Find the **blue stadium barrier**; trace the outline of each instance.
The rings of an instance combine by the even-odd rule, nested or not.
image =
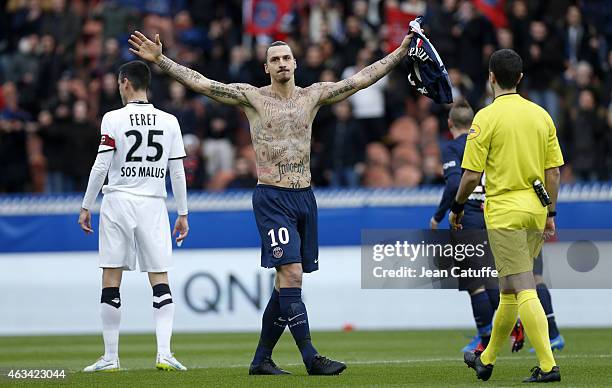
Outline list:
[[[413,189],[367,189],[345,190],[316,189],[315,193],[319,206],[319,241],[322,246],[360,245],[362,229],[382,228],[409,229],[427,228],[441,195],[441,188],[436,186]],[[87,251],[97,250],[98,242],[97,235],[85,236],[76,223],[82,194],[61,195],[50,195],[0,196],[0,253],[21,252]],[[189,193],[190,235],[183,245],[183,249],[259,247],[260,242],[251,208],[251,190],[220,193]],[[612,184],[591,184],[587,185],[567,185],[562,187],[559,198],[557,227],[561,229],[612,229]],[[97,230],[99,201],[94,209],[92,224]],[[172,223],[175,217],[173,200],[169,197],[168,204]],[[447,227],[446,220],[440,227]]]

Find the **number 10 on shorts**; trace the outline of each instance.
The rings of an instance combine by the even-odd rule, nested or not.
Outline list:
[[[287,244],[289,241],[289,233],[287,228],[286,227],[282,227],[278,229],[278,240],[282,244]],[[276,239],[275,235],[275,231],[274,229],[270,229],[267,234],[270,236],[271,240],[271,247],[274,247],[278,245],[277,239]]]

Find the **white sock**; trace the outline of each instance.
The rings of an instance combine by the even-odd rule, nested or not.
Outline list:
[[[108,361],[118,359],[119,328],[121,315],[120,308],[112,306],[106,303],[101,303],[101,314],[103,331],[103,335],[105,348],[104,359]]]
[[[156,322],[156,333],[158,354],[166,356],[171,355],[170,344],[172,333],[173,321],[175,308],[169,288],[166,284],[159,284],[154,287],[153,305],[155,324]]]

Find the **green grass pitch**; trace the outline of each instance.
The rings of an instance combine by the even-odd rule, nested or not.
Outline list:
[[[348,368],[341,376],[313,377],[307,375],[290,334],[286,332],[274,352],[274,360],[281,366],[292,372],[292,376],[248,376],[248,368],[258,337],[256,333],[200,334],[174,334],[173,349],[177,358],[191,370],[184,372],[164,372],[155,370],[155,338],[153,334],[133,335],[122,335],[120,339],[120,353],[122,372],[86,374],[78,371],[99,357],[103,349],[101,336],[72,336],[0,337],[0,368],[5,373],[8,368],[65,368],[70,371],[65,381],[14,381],[0,376],[0,386],[37,386],[46,385],[92,387],[97,386],[162,387],[188,386],[211,387],[255,387],[348,386],[352,387],[391,386],[399,387],[408,386],[472,386],[477,383],[492,386],[523,386],[521,381],[536,363],[536,357],[528,352],[529,344],[518,354],[511,354],[508,347],[500,357],[491,380],[487,383],[477,382],[474,372],[464,365],[460,348],[468,341],[469,330],[377,331],[357,331],[350,332],[315,332],[312,337],[316,347],[322,354],[347,362]],[[566,329],[562,331],[567,343],[565,350],[554,353],[562,373],[561,385],[575,387],[612,387],[612,328],[606,329]]]

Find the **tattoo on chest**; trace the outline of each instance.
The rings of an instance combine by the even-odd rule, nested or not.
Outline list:
[[[310,182],[310,161],[312,110],[314,106],[314,100],[306,93],[295,91],[296,95],[289,99],[282,99],[263,89],[254,104],[256,114],[251,121],[251,129],[253,145],[256,153],[258,168],[258,177],[261,182],[287,187],[298,188],[308,186]]]

